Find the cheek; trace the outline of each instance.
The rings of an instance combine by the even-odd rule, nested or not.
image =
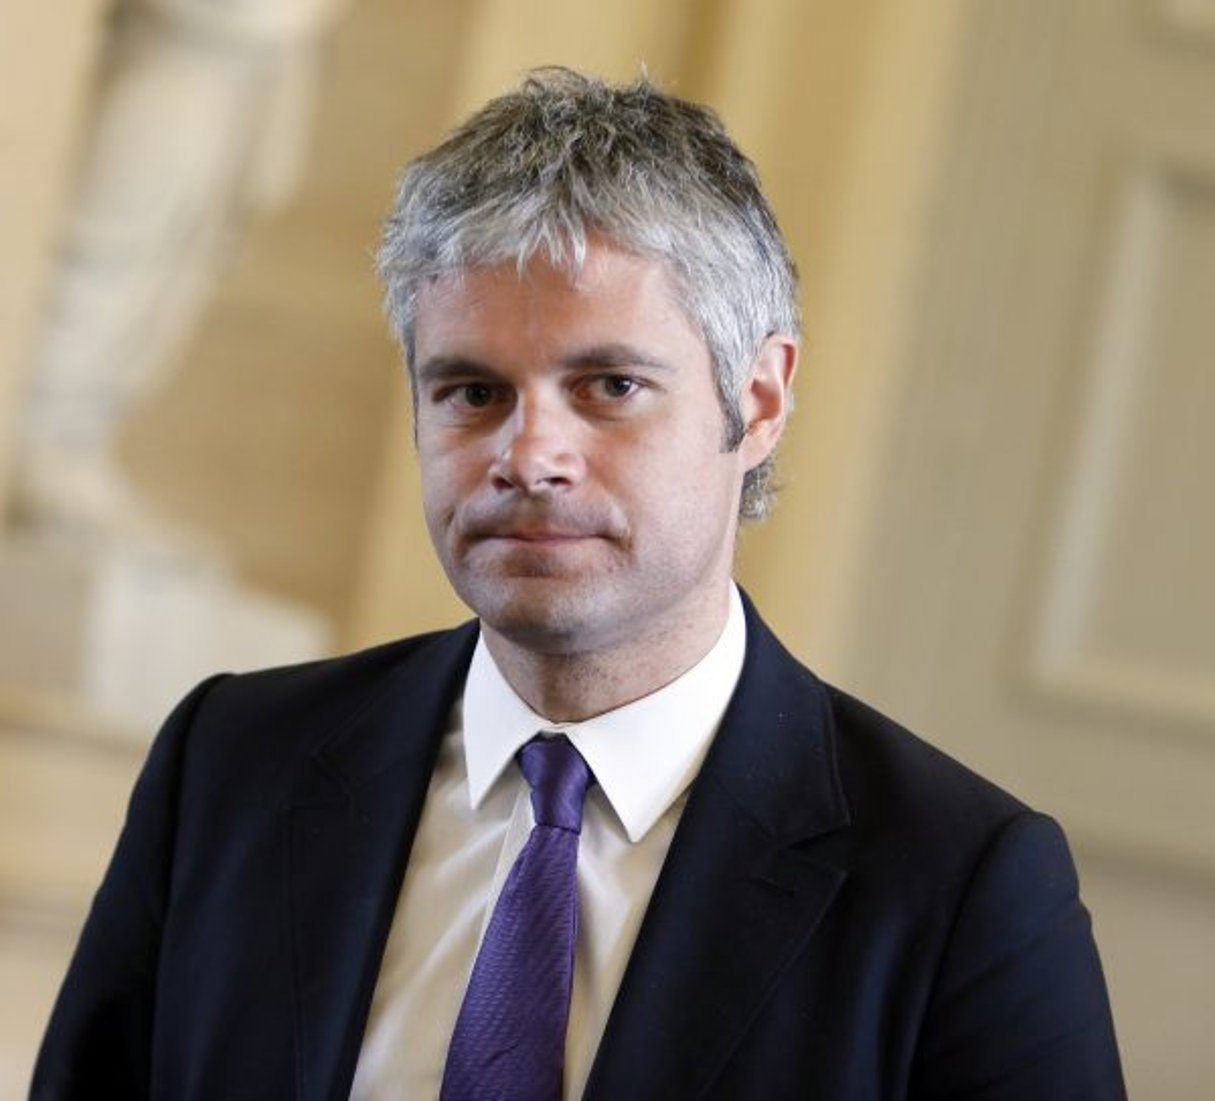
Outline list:
[[[716,532],[728,525],[737,509],[742,479],[740,455],[722,450],[722,438],[713,432],[694,429],[652,444],[634,455],[631,465],[620,464],[614,471],[616,484],[623,494],[664,530],[684,531],[690,541],[700,532]]]
[[[444,515],[450,516],[451,511],[445,502],[444,496],[439,493],[432,482],[424,478],[422,485],[422,505],[423,519],[432,542],[439,548],[443,543],[442,534],[446,526]]]
[[[423,438],[419,441],[418,459],[424,496],[429,499],[447,497],[467,491],[468,487],[476,484],[484,474],[486,464],[479,455],[478,449],[472,446],[454,446]]]
[[[423,506],[426,522],[433,532],[440,523],[453,512],[462,494],[461,465],[453,462],[450,455],[419,453],[420,479]]]

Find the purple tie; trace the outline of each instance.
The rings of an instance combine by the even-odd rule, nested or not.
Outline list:
[[[448,1052],[440,1097],[442,1101],[557,1101],[561,1098],[566,1030],[569,1010],[578,917],[576,861],[584,798],[592,776],[580,753],[563,737],[548,739],[536,737],[519,751],[520,768],[529,782],[535,824],[502,889],[473,969]]]

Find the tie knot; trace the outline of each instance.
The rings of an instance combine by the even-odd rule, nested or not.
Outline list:
[[[548,739],[536,736],[519,751],[520,766],[531,787],[531,800],[536,824],[561,828],[576,833],[580,831],[585,796],[591,780],[591,773],[582,756],[564,736]]]

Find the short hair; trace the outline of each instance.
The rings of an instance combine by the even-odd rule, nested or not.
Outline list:
[[[612,85],[563,67],[532,70],[517,89],[490,101],[434,149],[409,163],[400,177],[394,209],[386,222],[378,260],[390,321],[413,372],[415,309],[420,286],[455,271],[513,261],[521,268],[537,253],[576,275],[585,260],[589,236],[595,232],[627,251],[663,262],[671,274],[679,304],[706,341],[725,418],[725,449],[736,449],[746,432],[739,406],[740,388],[766,337],[776,333],[798,336],[797,272],[751,161],[739,150],[712,109],[662,92],[645,77],[627,85]],[[772,504],[772,456],[746,474],[739,513],[745,520],[764,517]]]

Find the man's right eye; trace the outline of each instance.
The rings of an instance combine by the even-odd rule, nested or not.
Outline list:
[[[456,408],[465,409],[479,409],[487,407],[493,403],[496,397],[495,387],[485,383],[474,382],[457,385],[448,390],[439,397]]]
[[[482,407],[490,404],[493,398],[493,392],[489,386],[482,384],[470,384],[461,388],[461,397],[465,404],[475,407]]]

